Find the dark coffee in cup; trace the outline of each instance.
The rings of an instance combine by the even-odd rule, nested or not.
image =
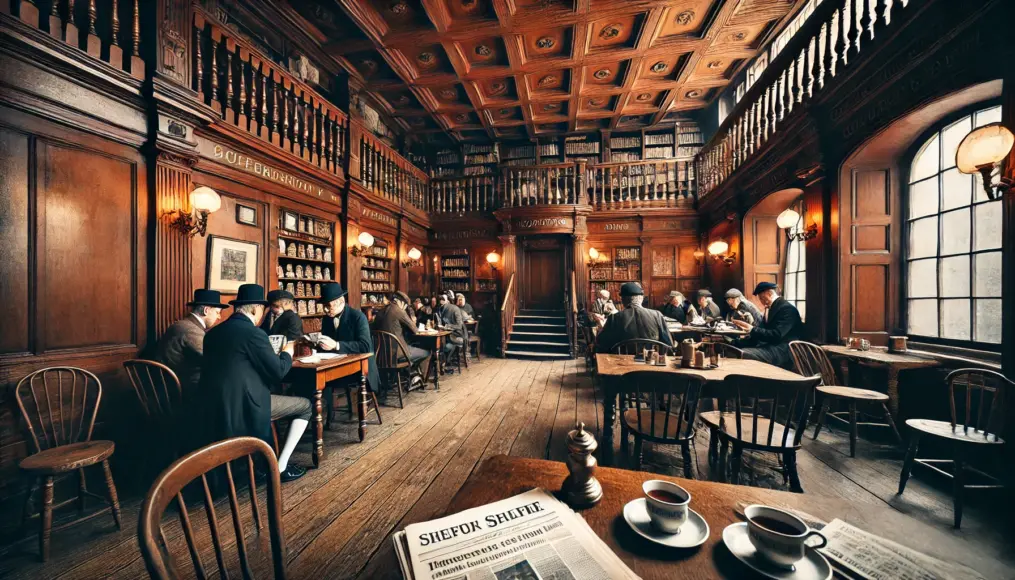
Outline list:
[[[795,535],[803,533],[804,529],[798,529],[791,524],[770,517],[761,516],[753,518],[753,521],[758,525],[769,530],[780,534],[791,535]]]
[[[663,502],[676,504],[683,503],[687,498],[682,496],[677,493],[662,489],[654,489],[647,492],[648,497]]]

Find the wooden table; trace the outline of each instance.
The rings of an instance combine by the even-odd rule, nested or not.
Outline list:
[[[623,376],[630,372],[639,371],[680,374],[690,374],[702,377],[706,382],[706,387],[722,382],[727,375],[736,374],[775,379],[799,379],[801,375],[760,361],[723,358],[723,367],[716,369],[681,368],[678,361],[667,366],[652,366],[639,362],[635,362],[632,355],[596,353],[597,374],[603,379],[604,392],[603,409],[604,428],[602,445],[604,462],[608,464],[612,462],[614,427],[616,419],[616,402]]]
[[[899,353],[890,353],[886,351],[876,350],[863,351],[851,349],[841,345],[823,345],[822,347],[831,357],[840,359],[844,385],[849,386],[848,377],[848,364],[851,359],[862,364],[886,368],[887,374],[887,394],[889,398],[889,408],[892,415],[897,416],[899,403],[898,378],[902,370],[940,366],[940,362],[934,359]]]
[[[303,385],[307,390],[311,386],[315,387],[313,403],[314,407],[313,423],[315,439],[312,455],[314,467],[318,467],[324,455],[323,440],[323,415],[322,394],[328,382],[360,373],[360,381],[359,396],[357,405],[359,422],[359,440],[363,442],[366,432],[367,391],[368,363],[371,353],[361,354],[352,354],[324,360],[318,363],[302,363],[295,359],[291,369],[283,381],[295,385]]]
[[[431,333],[422,333],[417,331],[415,335],[417,341],[423,344],[422,348],[424,348],[431,351],[431,359],[430,368],[433,372],[433,377],[435,390],[439,392],[439,378],[443,371],[443,365],[441,355],[441,350],[446,337],[452,334],[449,330],[439,330]]]
[[[738,506],[759,503],[797,510],[826,523],[836,518],[939,559],[963,564],[990,578],[1011,577],[1012,559],[1008,554],[999,556],[948,529],[932,527],[887,506],[771,490],[600,467],[596,474],[603,487],[603,499],[596,506],[579,512],[597,534],[631,569],[645,580],[683,578],[705,579],[757,577],[728,551],[721,539],[725,526],[743,521],[737,513]],[[690,507],[702,515],[710,526],[710,536],[701,548],[687,550],[661,548],[643,539],[628,527],[622,516],[623,507],[628,502],[643,496],[641,484],[648,479],[662,479],[674,482],[688,490],[692,497]],[[556,493],[567,474],[566,466],[562,463],[497,455],[489,459],[473,472],[451,502],[445,515],[504,499],[536,487]]]

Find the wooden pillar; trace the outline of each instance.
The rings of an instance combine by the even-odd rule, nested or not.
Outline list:
[[[516,272],[517,267],[516,236],[508,234],[499,236],[499,240],[501,241],[503,250],[502,259],[502,273],[501,292],[505,292],[512,275]],[[517,280],[513,292],[517,293]],[[501,294],[497,299],[504,300]]]
[[[820,178],[802,185],[805,210],[803,217],[805,229],[814,223],[817,227],[817,236],[805,242],[806,289],[805,301],[806,305],[805,324],[807,334],[812,340],[833,341],[835,336],[829,337],[830,333],[835,333],[838,326],[837,309],[831,309],[826,299],[827,291],[825,284],[828,277],[827,269],[836,263],[834,251],[831,246],[829,237],[826,232],[829,221],[826,212],[826,190],[831,180]]]
[[[579,310],[587,307],[587,299],[589,292],[588,272],[586,262],[588,258],[587,253],[587,233],[575,233],[573,236],[573,261],[572,266],[574,273],[576,301]]]
[[[359,244],[358,239],[360,231],[360,225],[358,219],[361,214],[360,202],[346,191],[346,211],[344,217],[341,221],[342,241],[342,247],[346,252],[346,259],[342,261],[341,275],[336,273],[336,281],[340,282],[347,293],[347,302],[351,307],[359,308],[361,304],[361,290],[360,285],[362,258],[354,256],[349,252],[350,248]]]
[[[192,189],[192,170],[195,160],[167,152],[161,152],[156,156],[155,171],[155,259],[154,324],[151,325],[156,340],[168,326],[186,314],[186,304],[192,297],[191,260],[191,237],[170,226],[171,218],[168,214],[177,210],[190,211],[189,195]]]

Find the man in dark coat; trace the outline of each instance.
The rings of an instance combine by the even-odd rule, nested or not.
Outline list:
[[[450,355],[454,352],[456,348],[462,347],[468,340],[468,332],[465,326],[465,316],[461,309],[452,303],[447,294],[441,294],[438,298],[439,305],[436,315],[441,325],[452,332],[444,346],[444,351],[446,355]]]
[[[475,319],[475,311],[473,307],[469,304],[467,302],[464,294],[458,293],[456,295],[455,304],[463,313],[466,317],[467,320],[471,319]]]
[[[759,309],[751,302],[745,298],[739,289],[734,288],[727,290],[725,295],[726,301],[730,309],[726,316],[727,321],[742,320],[749,323],[754,327],[758,326],[761,323],[762,315]]]
[[[294,309],[294,302],[295,298],[290,292],[283,290],[273,290],[268,293],[267,297],[270,307],[260,326],[268,335],[284,335],[288,341],[293,341],[303,336],[303,323],[299,315]]]
[[[204,339],[208,328],[214,325],[219,319],[223,308],[228,308],[227,304],[221,303],[220,292],[203,289],[195,289],[193,301],[186,303],[191,312],[171,325],[161,337],[156,348],[154,359],[173,370],[180,382],[182,391],[186,400],[192,400],[200,381]]]
[[[621,288],[621,298],[624,309],[608,318],[605,325],[597,337],[596,352],[609,353],[615,345],[625,340],[634,339],[648,339],[660,341],[670,346],[674,345],[662,314],[655,310],[647,309],[642,306],[644,295],[641,285],[635,282],[627,282]]]
[[[290,428],[278,459],[282,481],[291,481],[305,474],[305,468],[289,464],[289,458],[312,417],[309,399],[272,394],[270,389],[281,382],[292,366],[292,343],[286,345],[281,353],[276,355],[265,333],[258,328],[267,304],[262,286],[244,283],[238,290],[237,299],[229,302],[235,310],[231,317],[207,332],[204,342],[204,364],[200,385],[205,406],[203,427],[209,430],[210,442],[241,436],[255,436],[271,444],[271,421],[291,417]]]
[[[789,369],[794,365],[788,346],[791,341],[802,339],[804,334],[803,324],[799,312],[795,306],[778,295],[776,284],[769,282],[760,282],[753,292],[767,309],[760,326],[754,327],[742,320],[734,320],[733,324],[750,333],[747,337],[737,342],[743,348],[745,359],[757,360]]]
[[[429,359],[432,354],[428,351],[408,344],[407,340],[415,337],[415,327],[406,312],[409,300],[407,295],[399,290],[391,295],[389,305],[377,313],[373,322],[374,329],[390,333],[394,335],[409,357],[409,361],[416,370],[420,377],[426,377],[429,366]],[[401,357],[399,362],[404,362],[404,357]]]
[[[721,318],[721,311],[717,304],[715,304],[712,298],[712,293],[707,289],[700,289],[697,294],[698,298],[698,311],[703,319],[707,322]]]
[[[668,299],[667,303],[660,308],[660,312],[666,317],[675,320],[681,324],[689,324],[697,314],[694,308],[681,292],[674,290],[669,293]]]
[[[377,370],[369,323],[365,314],[357,309],[348,307],[345,297],[346,293],[340,283],[325,283],[321,289],[321,300],[325,306],[325,315],[323,319],[319,346],[322,350],[345,354],[369,353],[367,383],[375,393],[379,384],[379,375]]]

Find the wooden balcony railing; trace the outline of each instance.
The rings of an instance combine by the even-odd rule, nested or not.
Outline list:
[[[587,203],[585,196],[585,186],[586,174],[584,160],[577,163],[552,164],[533,166],[501,167],[501,207],[515,207],[535,205],[562,205]]]
[[[849,66],[890,27],[899,28],[912,0],[824,0],[811,15],[740,101],[697,157],[699,198],[705,197],[744,164],[776,134],[792,112],[813,98]]]
[[[18,17],[27,24],[49,33],[53,37],[86,53],[93,58],[99,60],[140,80],[145,79],[145,64],[140,55],[140,46],[142,39],[140,10],[145,8],[144,0],[83,0],[76,3],[72,0],[6,0],[0,3],[1,10]]]
[[[224,27],[200,7],[195,6],[192,41],[194,46],[191,86],[198,94],[198,98],[221,115],[222,120],[278,147],[332,174],[342,175],[347,146],[348,116],[307,85],[279,67],[245,40]]]
[[[603,210],[608,209],[659,207],[674,207],[678,205],[690,203],[695,193],[695,172],[693,162],[685,160],[650,160],[637,162],[615,163],[591,166],[588,170],[588,192],[589,202],[594,208]]]
[[[357,132],[360,136],[360,177],[362,185],[371,192],[394,203],[410,205],[422,211],[430,211],[429,177],[390,147],[369,133],[365,128],[360,127]]]
[[[429,212],[434,213],[452,213],[461,215],[468,212],[491,212],[499,207],[495,178],[491,176],[466,176],[453,178],[434,178],[431,182],[430,189]]]

